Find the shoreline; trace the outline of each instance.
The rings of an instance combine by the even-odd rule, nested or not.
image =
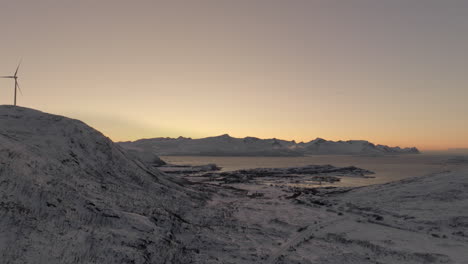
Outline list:
[[[217,185],[202,183],[195,185],[201,192],[211,190],[212,196],[199,214],[209,217],[212,228],[195,239],[190,241],[191,246],[203,248],[198,259],[201,263],[215,256],[221,257],[224,262],[237,263],[326,263],[464,263],[468,256],[465,250],[468,246],[468,233],[463,231],[468,225],[468,215],[464,215],[468,205],[468,194],[462,191],[468,184],[468,166],[463,166],[456,170],[405,179],[390,183],[367,186],[342,188],[294,188],[278,185],[265,185],[246,182]],[[452,200],[446,201],[445,195],[451,196]],[[450,209],[445,206],[447,202],[451,203]],[[453,205],[452,199],[460,201]],[[207,242],[210,247],[202,247]],[[413,208],[417,204],[419,208]]]

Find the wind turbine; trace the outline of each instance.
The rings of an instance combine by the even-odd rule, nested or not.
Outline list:
[[[22,92],[18,83],[18,75],[17,75],[19,68],[21,64],[21,60],[13,76],[0,76],[0,78],[6,78],[13,79],[15,80],[14,95],[14,106],[16,106],[17,96],[18,89],[22,96]]]

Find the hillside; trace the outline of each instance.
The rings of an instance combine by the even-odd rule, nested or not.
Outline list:
[[[381,145],[376,145],[367,141],[356,140],[346,141],[329,141],[318,138],[307,143],[275,139],[261,139],[253,137],[239,138],[235,138],[226,134],[221,136],[195,139],[181,137],[177,138],[163,138],[143,139],[132,142],[120,142],[119,144],[126,149],[136,152],[152,153],[159,155],[187,155],[210,156],[292,156],[315,155],[374,155],[397,154],[416,154],[420,152],[415,148],[406,148],[392,147]]]
[[[197,194],[182,187],[179,183],[169,179],[157,170],[146,168],[143,163],[132,158],[118,146],[99,132],[79,121],[20,107],[0,106],[0,258],[3,263],[186,263],[191,254],[181,252],[181,247],[175,235],[186,223],[182,221],[184,213],[197,203]]]

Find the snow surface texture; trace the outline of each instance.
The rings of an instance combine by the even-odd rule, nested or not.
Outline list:
[[[197,139],[186,138],[180,137],[175,139],[171,138],[163,138],[143,139],[132,142],[120,142],[119,144],[126,149],[148,153],[155,153],[158,155],[185,155],[222,156],[292,156],[315,155],[372,155],[395,154],[416,154],[420,152],[415,148],[408,148],[390,147],[382,145],[376,145],[366,141],[357,140],[347,141],[329,141],[319,138],[306,143],[274,139],[261,139],[252,137],[240,138],[234,138],[227,135]]]
[[[210,231],[198,234],[190,243],[191,247],[200,250],[195,263],[274,263],[295,264],[328,263],[332,264],[409,263],[468,263],[468,169],[466,168],[386,184],[355,188],[322,188],[310,189],[281,187],[270,185],[256,185],[241,183],[224,185],[224,189],[217,189],[212,201],[204,208],[201,214],[207,218],[204,222],[209,221]],[[230,194],[224,190],[228,187],[232,188]]]
[[[185,223],[181,221],[185,208],[197,207],[197,194],[184,188],[174,180],[169,179],[157,170],[148,169],[139,161],[131,159],[122,149],[100,133],[79,121],[20,107],[0,106],[0,263],[186,263],[191,254],[184,252],[183,247],[175,238],[175,234],[184,228]]]
[[[355,188],[323,188],[309,189],[280,185],[245,182],[219,185],[188,182],[184,174],[176,174],[170,177],[153,168],[149,168],[98,132],[79,121],[18,107],[0,106],[0,263],[136,263],[243,263],[360,263],[468,263],[468,169],[466,164],[451,164],[446,172],[386,184]]]

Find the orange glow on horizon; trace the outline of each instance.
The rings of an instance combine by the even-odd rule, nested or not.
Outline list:
[[[141,138],[183,136],[197,138],[227,134],[238,137],[249,136],[307,141],[320,137],[330,140],[362,139],[378,144],[405,147],[415,146],[422,150],[468,147],[468,88],[468,52],[468,34],[460,34],[468,29],[467,2],[422,1],[414,9],[395,1],[371,1],[357,8],[348,2],[322,1],[229,1],[139,1],[135,3],[122,0],[80,1],[25,0],[5,2],[0,14],[3,43],[0,75],[12,74],[21,56],[23,63],[19,73],[19,82],[24,95],[17,98],[19,105],[80,119],[117,141],[134,140]],[[11,104],[13,93],[10,82],[0,79],[0,104]]]

